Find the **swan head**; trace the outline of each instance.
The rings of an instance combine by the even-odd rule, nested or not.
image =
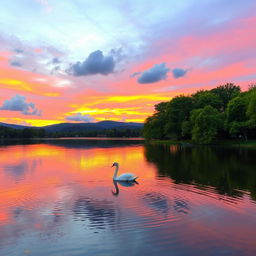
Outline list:
[[[117,166],[118,166],[118,163],[116,162],[114,162],[112,166],[112,167]]]

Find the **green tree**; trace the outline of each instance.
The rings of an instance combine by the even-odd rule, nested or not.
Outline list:
[[[164,139],[165,137],[164,128],[166,121],[167,107],[168,103],[167,102],[163,102],[156,105],[155,106],[155,113],[151,116],[147,118],[144,124],[143,132],[143,136],[147,139]]]
[[[242,133],[244,137],[247,141],[248,123],[248,119],[246,113],[248,105],[248,101],[249,99],[247,94],[245,93],[241,93],[240,95],[236,97],[229,101],[227,108],[226,115],[227,118],[226,123],[227,128],[232,136],[236,136]]]
[[[168,138],[178,138],[182,137],[182,123],[189,120],[191,111],[194,107],[192,98],[188,96],[177,96],[172,99],[167,106],[166,118],[165,133]]]
[[[155,113],[146,119],[143,131],[143,136],[147,139],[163,139],[167,138],[176,139],[184,138],[189,139],[191,138],[200,143],[209,143],[214,137],[223,138],[228,138],[231,136],[236,136],[243,134],[244,138],[255,138],[256,134],[256,86],[252,84],[247,92],[241,92],[240,87],[231,83],[227,83],[209,91],[201,90],[190,96],[178,96],[167,102],[163,102],[155,105]],[[201,132],[205,136],[200,136]],[[207,126],[207,119],[209,123]]]
[[[157,115],[154,115],[147,118],[144,124],[143,131],[143,136],[147,139],[164,139],[164,132],[163,125],[160,118],[157,117]]]
[[[185,139],[190,139],[191,137],[192,126],[191,121],[183,121],[181,128],[182,130],[182,137],[187,138]]]
[[[240,87],[235,85],[232,83],[226,83],[228,84],[218,86],[218,87],[211,90],[211,92],[219,96],[219,97],[221,101],[221,110],[224,111],[227,107],[228,103],[232,98],[237,97],[240,93],[241,89]]]
[[[195,108],[203,108],[208,105],[219,110],[221,107],[221,101],[220,97],[216,94],[213,93],[213,92],[201,90],[192,95],[193,98],[195,103]]]
[[[193,125],[192,134],[192,139],[196,142],[200,144],[210,144],[217,134],[217,132],[221,122],[221,118],[219,113],[216,109],[211,106],[206,106],[203,108],[192,111],[191,120]]]
[[[247,110],[246,109],[246,114],[249,120],[249,124],[252,128],[256,128],[256,87],[253,88],[248,91],[248,96],[249,100]]]

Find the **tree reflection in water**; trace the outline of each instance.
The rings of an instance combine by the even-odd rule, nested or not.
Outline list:
[[[246,190],[250,191],[252,199],[256,200],[256,174],[255,170],[256,162],[256,150],[243,148],[231,147],[189,146],[169,145],[159,145],[145,144],[145,155],[148,162],[154,163],[157,167],[159,176],[168,176],[172,178],[175,183],[196,184],[197,188],[205,189],[205,186],[210,186],[215,187],[218,193],[238,197],[242,196],[242,192],[237,190]]]

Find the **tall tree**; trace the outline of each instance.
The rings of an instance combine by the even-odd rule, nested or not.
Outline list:
[[[188,121],[190,117],[190,113],[194,106],[192,98],[188,96],[177,96],[172,99],[167,106],[166,118],[165,132],[167,137],[170,138],[174,138],[172,137],[178,138],[182,137],[182,124],[184,121]]]
[[[143,136],[147,139],[164,139],[165,137],[164,127],[166,122],[167,107],[168,103],[167,102],[163,102],[156,105],[155,106],[155,113],[151,116],[147,118],[144,124],[143,132]]]
[[[222,103],[220,97],[216,94],[213,93],[213,92],[201,90],[192,95],[195,104],[195,108],[203,108],[208,105],[214,107],[212,108],[220,109]]]
[[[247,139],[248,121],[248,119],[246,113],[248,105],[248,95],[245,93],[241,93],[240,95],[230,100],[227,107],[226,115],[227,119],[226,124],[230,134],[234,136],[235,135],[236,136],[240,134],[243,134],[244,138]]]
[[[200,144],[210,144],[217,134],[218,129],[220,125],[221,119],[219,112],[214,108],[211,106],[206,106],[203,108],[192,111],[191,120],[193,124],[192,135],[192,139],[196,142]]]
[[[247,92],[248,98],[248,106],[246,112],[246,114],[249,120],[249,124],[250,128],[255,129],[256,129],[256,87],[251,87],[248,93]]]
[[[211,92],[219,96],[220,99],[222,103],[221,106],[221,110],[224,111],[227,107],[229,101],[233,98],[237,96],[238,96],[241,91],[241,88],[232,83],[226,83],[228,84],[218,86],[218,87],[211,90]]]

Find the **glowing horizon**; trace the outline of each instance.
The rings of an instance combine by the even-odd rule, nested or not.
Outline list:
[[[234,0],[232,6],[223,0],[213,3],[202,3],[192,0],[154,2],[132,0],[113,2],[107,5],[105,1],[99,0],[85,5],[84,1],[16,0],[5,3],[5,7],[0,12],[1,29],[0,34],[0,122],[38,126],[69,122],[95,122],[105,120],[132,122],[143,122],[145,118],[153,113],[155,104],[169,100],[176,95],[189,94],[201,89],[210,89],[219,85],[232,82],[246,90],[248,85],[256,82],[256,54],[255,50],[256,40],[256,19],[254,11],[256,4],[253,0],[245,2]]]

